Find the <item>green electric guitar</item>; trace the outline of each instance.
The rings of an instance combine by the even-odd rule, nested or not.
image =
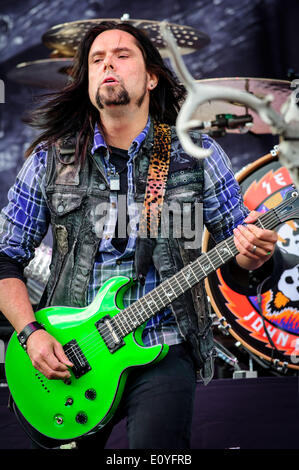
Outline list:
[[[131,286],[133,281],[123,276],[113,277],[103,285],[92,303],[87,308],[57,307],[44,308],[36,313],[36,318],[62,345],[67,356],[74,365],[70,370],[72,377],[68,380],[49,380],[34,368],[28,355],[19,344],[16,333],[12,335],[7,348],[5,366],[7,380],[10,391],[18,409],[28,422],[43,435],[63,441],[72,440],[100,429],[111,419],[120,401],[128,373],[132,368],[153,364],[167,355],[168,345],[144,346],[142,342],[142,326],[157,312],[232,258],[238,253],[231,236],[200,257],[125,309],[122,300],[125,291]],[[261,227],[271,229],[288,220],[299,217],[299,202],[298,193],[294,190],[289,192],[285,200],[275,208],[261,215],[256,224]]]

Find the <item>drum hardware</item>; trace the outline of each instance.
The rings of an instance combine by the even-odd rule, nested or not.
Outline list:
[[[239,349],[241,352],[245,352],[249,357],[252,365],[252,361],[256,362],[259,366],[263,368],[263,369],[270,370],[273,375],[279,376],[282,374],[280,373],[286,374],[290,370],[285,368],[288,367],[289,362],[284,362],[284,367],[280,367],[279,360],[270,361],[270,362],[263,359],[262,357],[258,356],[251,351],[244,347],[244,346],[240,341],[236,341],[238,342],[235,342],[235,347]]]
[[[219,323],[217,327],[218,327],[219,331],[221,331],[224,335],[228,336],[229,335],[229,331],[231,328],[231,326],[227,321],[225,317],[220,317],[219,319]]]
[[[248,370],[240,369],[233,372],[233,379],[238,379],[247,378],[245,379],[253,378],[257,378],[257,370],[256,372],[253,368],[253,362],[252,357],[249,356],[249,368]]]
[[[146,32],[151,40],[158,49],[163,57],[168,57],[168,49],[162,36],[160,30],[160,21],[136,19],[130,19],[129,14],[125,14],[120,18],[102,18],[87,20],[80,20],[56,25],[49,29],[42,37],[43,44],[48,48],[57,50],[65,57],[74,57],[79,44],[89,29],[104,21],[109,22],[118,22],[123,21],[132,25]],[[169,23],[169,27],[176,39],[180,54],[184,55],[192,53],[204,47],[210,43],[210,39],[208,35],[189,26]]]
[[[214,339],[215,348],[216,350],[217,356],[227,364],[231,366],[236,370],[240,370],[240,366],[238,364],[238,359],[230,353],[230,351],[226,348],[219,342]]]
[[[7,73],[7,78],[15,82],[28,86],[49,89],[60,89],[67,85],[67,84],[70,79],[70,73],[73,63],[73,59],[58,57],[52,58],[51,58],[21,63]]]
[[[274,147],[270,152],[272,156],[277,156],[279,153],[279,145],[275,145]]]
[[[289,171],[293,180],[294,186],[299,187],[299,165],[298,161],[299,147],[299,110],[295,93],[289,93],[288,98],[283,100],[283,105],[279,111],[274,109],[274,94],[268,94],[261,98],[245,90],[241,91],[236,89],[222,86],[204,85],[195,81],[187,69],[177,48],[175,40],[166,22],[161,22],[161,30],[170,53],[170,58],[174,69],[177,75],[187,90],[187,96],[179,112],[176,123],[177,134],[184,150],[189,154],[196,158],[203,158],[208,157],[211,153],[211,149],[205,149],[196,145],[193,141],[188,132],[202,124],[203,118],[197,119],[194,118],[200,106],[206,103],[217,101],[228,103],[242,103],[245,107],[247,113],[248,108],[252,109],[259,117],[261,121],[267,125],[273,135],[278,135],[281,141],[280,146],[279,158],[281,162]]]
[[[275,111],[279,112],[283,104],[292,92],[291,87],[291,82],[284,80],[280,80],[245,77],[230,77],[228,78],[221,78],[196,80],[196,83],[202,87],[211,86],[219,88],[224,87],[228,87],[245,92],[259,99],[263,99],[268,95],[272,95],[272,100],[271,105]],[[272,133],[270,126],[261,119],[258,113],[253,110],[249,110],[244,104],[236,101],[223,101],[215,99],[207,102],[201,103],[192,116],[192,119],[208,122],[213,120],[216,115],[221,114],[230,114],[240,116],[249,114],[253,120],[252,125],[248,128],[231,128],[226,131],[230,133],[237,133],[248,132],[259,135]]]
[[[274,359],[273,362],[273,367],[279,372],[283,374],[286,374],[288,370],[289,363],[285,361],[286,362],[280,363],[278,359]]]
[[[215,120],[211,121],[205,121],[201,123],[198,127],[193,128],[199,130],[204,130],[205,133],[212,137],[222,137],[226,135],[228,129],[238,129],[240,133],[245,133],[249,131],[253,124],[253,118],[250,114],[241,115],[241,116],[225,113],[227,114],[217,114]]]
[[[245,370],[238,370],[233,372],[233,379],[244,379],[257,378],[258,374],[257,375],[257,371]]]

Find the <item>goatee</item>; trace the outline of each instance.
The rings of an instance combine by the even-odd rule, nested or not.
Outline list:
[[[117,91],[113,89],[112,88],[112,87],[108,89],[108,93],[106,94],[102,93],[102,95],[99,88],[96,95],[96,102],[99,108],[103,109],[105,105],[108,106],[113,105],[117,106],[126,105],[130,103],[130,97],[126,89],[122,87],[118,90]]]

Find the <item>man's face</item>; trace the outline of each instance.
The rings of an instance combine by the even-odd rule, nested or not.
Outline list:
[[[146,71],[145,64],[142,53],[137,45],[134,37],[130,34],[124,31],[118,30],[109,30],[100,34],[93,42],[89,52],[89,94],[91,102],[99,109],[110,109],[127,105],[131,105],[140,107],[149,105],[149,90],[156,82],[156,78]]]

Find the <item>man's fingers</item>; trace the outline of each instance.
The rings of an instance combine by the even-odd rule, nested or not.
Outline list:
[[[57,370],[54,370],[50,367],[49,367],[47,363],[44,363],[42,366],[42,370],[40,369],[44,375],[49,379],[63,379],[68,378],[70,377],[70,373],[68,370],[62,371],[55,369]]]
[[[273,252],[274,248],[274,242],[261,240],[261,239],[256,237],[254,233],[249,231],[248,229],[242,226],[237,227],[239,228],[234,229],[235,241],[236,246],[241,254],[245,255],[252,259],[257,259],[263,256],[269,256]],[[237,245],[236,240],[239,240]]]
[[[240,253],[254,260],[258,260],[259,258],[256,253],[256,250],[253,250],[253,245],[245,239],[241,233],[238,229],[234,229],[234,235],[235,233],[234,242],[239,252]]]
[[[259,240],[262,242],[265,241],[265,242],[276,243],[278,238],[278,237],[277,233],[273,230],[264,229],[252,224],[248,224],[245,226],[238,226],[238,228],[247,229]]]
[[[68,359],[61,345],[57,340],[44,330],[38,330],[29,337],[27,343],[27,351],[34,367],[48,378],[51,379],[62,379],[70,377],[70,373],[68,369],[72,364]]]
[[[261,256],[266,256],[273,252],[277,238],[277,234],[274,232],[269,230],[259,229],[253,225],[243,226],[242,225],[234,229],[234,234],[238,239],[244,250],[248,251],[246,254],[250,253]]]
[[[54,344],[54,352],[58,360],[66,367],[73,367],[73,363],[69,360],[65,353],[61,344],[57,342],[57,343]]]

